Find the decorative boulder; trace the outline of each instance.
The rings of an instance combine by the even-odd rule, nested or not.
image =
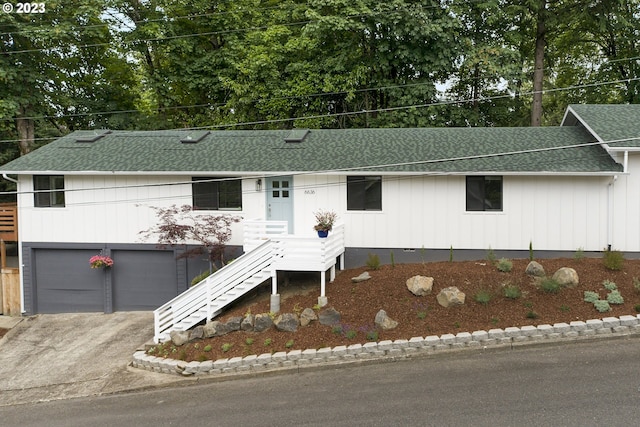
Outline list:
[[[387,314],[385,310],[381,310],[376,314],[374,322],[376,326],[384,330],[388,330],[393,329],[398,326],[398,322],[390,318]]]
[[[177,346],[181,346],[185,344],[189,341],[189,337],[190,333],[189,331],[171,331],[170,333],[170,337],[173,344]]]
[[[189,341],[192,341],[198,339],[202,339],[204,335],[203,328],[203,326],[197,326],[191,330],[189,336]]]
[[[410,278],[406,281],[406,285],[408,289],[412,293],[417,296],[422,296],[431,294],[434,280],[432,277],[427,277],[418,275]]]
[[[239,328],[243,331],[253,331],[254,327],[254,315],[250,314],[247,314],[243,319]]]
[[[264,314],[259,314],[255,315],[254,322],[254,332],[262,332],[272,327],[273,325],[273,319],[266,313],[262,313]]]
[[[566,267],[562,267],[553,274],[552,279],[559,283],[563,287],[572,287],[577,286],[579,282],[579,278],[577,273],[574,269]]]
[[[280,315],[274,320],[274,324],[276,328],[280,331],[287,332],[295,332],[300,324],[298,316],[294,313],[285,313]]]
[[[351,281],[355,283],[357,283],[365,281],[370,279],[371,277],[368,271],[362,272],[359,276],[351,278]]]
[[[323,325],[327,325],[331,326],[336,324],[341,321],[341,316],[339,312],[332,307],[331,307],[324,310],[319,313],[319,322]]]
[[[301,326],[306,326],[310,324],[313,321],[318,319],[318,317],[313,309],[309,308],[305,308],[302,312],[300,316],[300,322]]]
[[[525,273],[530,276],[539,277],[545,277],[546,275],[545,271],[542,265],[535,261],[531,261],[527,266]]]
[[[235,316],[228,319],[226,323],[227,328],[228,332],[239,331],[241,328],[241,324],[243,320],[243,317],[239,316]]]
[[[465,300],[465,294],[456,287],[448,287],[441,290],[437,296],[437,300],[440,305],[447,308],[453,305],[460,305],[464,304]]]
[[[205,338],[209,338],[212,337],[225,335],[231,331],[225,323],[218,321],[210,321],[205,324],[203,328],[203,333]]]

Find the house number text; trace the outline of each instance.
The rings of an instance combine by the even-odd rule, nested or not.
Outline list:
[[[308,194],[311,195],[315,194],[315,190],[311,189],[307,189],[309,190],[304,190],[304,194]]]

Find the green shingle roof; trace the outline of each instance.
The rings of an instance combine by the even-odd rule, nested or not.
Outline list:
[[[626,104],[596,105],[570,105],[567,111],[567,115],[564,120],[565,124],[572,124],[578,121],[587,127],[600,141],[608,144],[611,148],[618,149],[625,147],[634,148],[640,148],[640,104]]]
[[[178,173],[205,174],[334,171],[392,173],[429,173],[458,174],[481,173],[558,173],[581,174],[614,173],[623,170],[582,126],[564,126],[560,127],[509,128],[322,129],[305,132],[285,130],[188,132],[182,131],[114,131],[92,142],[77,142],[78,139],[93,140],[96,132],[79,131],[61,138],[29,154],[0,167],[0,172],[12,174],[73,173]]]

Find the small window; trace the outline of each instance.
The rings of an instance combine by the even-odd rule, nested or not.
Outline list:
[[[379,211],[382,210],[381,200],[382,198],[381,176],[347,176],[347,210]]]
[[[502,176],[466,176],[466,211],[502,211],[503,202],[502,181]]]
[[[64,176],[60,175],[42,175],[42,176],[33,176],[34,194],[34,207],[65,207]]]
[[[242,199],[241,180],[217,177],[193,177],[192,183],[193,208],[196,210],[242,210]]]

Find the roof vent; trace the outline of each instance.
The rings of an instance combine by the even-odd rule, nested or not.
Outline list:
[[[180,138],[180,142],[184,144],[197,143],[201,141],[203,139],[208,135],[210,134],[210,131],[202,131],[198,132],[194,132],[190,133],[185,137],[181,139]]]
[[[110,130],[104,130],[100,132],[95,131],[91,134],[80,136],[76,138],[76,142],[81,143],[92,143],[109,134],[113,132]]]
[[[287,143],[301,143],[306,137],[310,132],[310,130],[308,129],[294,129],[283,139]]]

